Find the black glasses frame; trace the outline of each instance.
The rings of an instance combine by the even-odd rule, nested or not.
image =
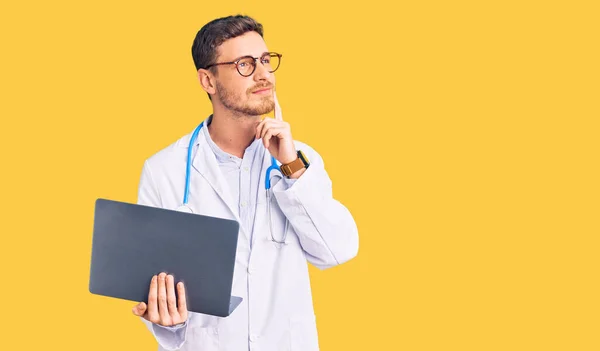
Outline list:
[[[236,69],[240,75],[244,77],[248,77],[252,75],[255,71],[257,66],[257,61],[262,59],[267,56],[272,57],[278,57],[278,66],[267,72],[271,73],[275,72],[279,67],[281,63],[282,54],[274,52],[268,52],[259,57],[254,57],[250,55],[243,56],[238,58],[233,61],[229,62],[216,63],[206,66],[205,69],[207,69],[213,66],[221,65],[236,64]],[[238,65],[241,60],[247,58],[252,59],[254,63],[252,71],[246,75],[242,74]],[[264,66],[265,64],[261,62]]]

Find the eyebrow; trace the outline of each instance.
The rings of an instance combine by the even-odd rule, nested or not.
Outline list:
[[[255,57],[249,54],[247,55],[243,55],[236,58],[230,61],[230,62],[234,62],[244,57]],[[270,53],[271,52],[262,52],[264,53],[260,54],[259,58],[264,56]]]

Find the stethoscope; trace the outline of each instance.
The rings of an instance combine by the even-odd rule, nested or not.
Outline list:
[[[269,228],[272,241],[278,244],[287,244],[285,242],[287,235],[289,223],[286,217],[284,233],[282,241],[278,241],[274,238],[273,233],[271,213],[271,203],[272,195],[270,175],[272,171],[280,171],[275,157],[271,156],[271,165],[267,168],[265,178],[265,186],[267,202],[267,209],[269,220]],[[179,211],[193,213],[193,211],[188,204],[191,169],[192,150],[201,129],[204,123],[204,121],[198,125],[191,136],[188,149],[186,169],[185,184],[183,203],[177,210]]]

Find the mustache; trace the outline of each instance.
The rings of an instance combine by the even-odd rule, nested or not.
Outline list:
[[[274,85],[270,83],[266,83],[268,84],[260,84],[255,86],[248,90],[251,92],[251,93],[260,90],[268,88],[273,89]]]

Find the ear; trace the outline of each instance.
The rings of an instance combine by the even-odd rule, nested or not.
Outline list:
[[[204,69],[199,69],[198,72],[198,78],[201,86],[208,94],[212,95],[216,93],[216,84],[214,75],[208,70]]]

